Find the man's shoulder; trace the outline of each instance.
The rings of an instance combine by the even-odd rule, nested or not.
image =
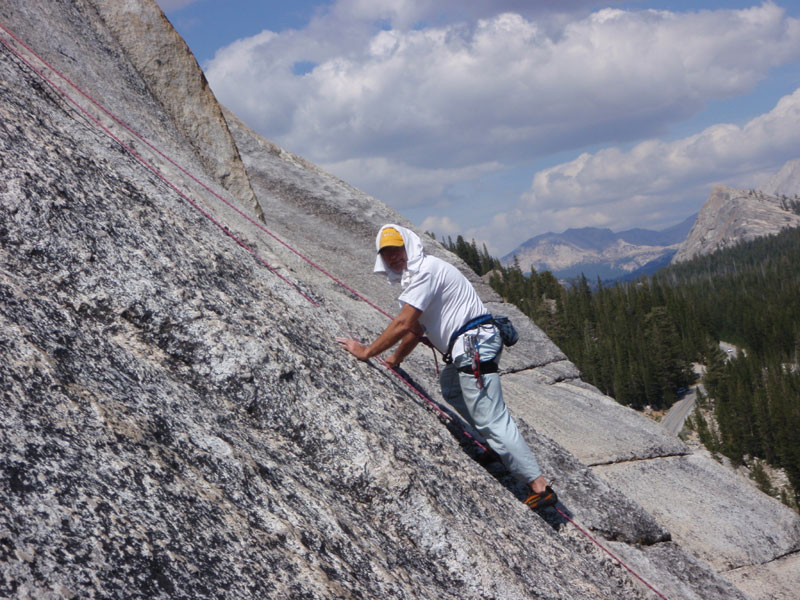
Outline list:
[[[428,269],[435,270],[446,270],[453,269],[458,270],[452,264],[438,257],[429,254],[425,254],[422,264],[423,267]]]
[[[426,255],[423,264],[425,269],[434,273],[441,273],[443,276],[458,279],[467,279],[464,275],[456,266],[445,260],[435,256],[430,255]]]
[[[431,255],[425,254],[417,269],[412,275],[409,282],[408,287],[415,287],[420,285],[424,285],[437,287],[457,275],[459,271],[449,263],[437,257]]]

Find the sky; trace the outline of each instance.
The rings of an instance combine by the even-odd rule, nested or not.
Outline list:
[[[194,53],[218,99],[257,132],[286,149],[309,160],[383,202],[437,237],[464,235],[500,257],[535,235],[582,227],[666,229],[700,210],[715,183],[746,189],[759,187],[787,161],[800,157],[800,0],[749,1],[729,0],[679,0],[611,2],[591,0],[158,0],[160,6]]]

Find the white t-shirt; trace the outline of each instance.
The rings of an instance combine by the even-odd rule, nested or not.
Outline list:
[[[422,311],[420,322],[424,328],[429,339],[439,351],[446,352],[450,337],[453,333],[471,319],[487,313],[486,309],[474,288],[464,275],[452,265],[434,256],[425,255],[419,268],[403,291],[399,298],[400,302],[408,304]],[[463,339],[459,338],[454,345],[451,356],[456,357],[463,353]],[[470,332],[479,335],[478,342],[492,334],[492,328],[483,328]]]

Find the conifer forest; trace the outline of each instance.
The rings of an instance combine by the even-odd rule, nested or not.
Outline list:
[[[459,236],[455,242],[448,238],[444,245],[461,257],[478,275],[487,276],[492,288],[534,320],[581,370],[582,378],[621,403],[640,410],[647,406],[657,410],[669,408],[696,378],[691,363],[706,365],[703,383],[718,426],[710,428],[698,413],[695,420],[702,441],[712,452],[724,454],[736,464],[757,459],[784,470],[794,490],[791,504],[797,505],[800,482],[800,229],[790,229],[771,237],[762,238],[666,268],[649,277],[632,282],[606,284],[581,277],[563,286],[550,272],[525,272],[518,263],[505,267],[499,261]],[[734,344],[740,351],[730,356],[720,350],[719,340]]]

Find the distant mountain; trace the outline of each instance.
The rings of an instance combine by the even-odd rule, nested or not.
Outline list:
[[[626,281],[634,281],[641,277],[653,274],[670,265],[677,250],[670,250],[662,256],[627,274],[613,278],[613,281],[625,282]],[[610,279],[601,279],[604,283],[610,280]]]
[[[759,190],[767,194],[775,196],[786,196],[791,198],[800,195],[800,158],[786,162],[776,175],[771,178],[768,182],[760,187]]]
[[[691,229],[697,217],[696,213],[675,226],[659,231],[636,228],[616,233],[609,229],[589,228],[569,229],[560,234],[548,233],[533,237],[502,258],[501,262],[506,265],[514,263],[515,256],[524,271],[533,268],[537,271],[549,270],[559,279],[565,280],[584,275],[589,279],[613,280],[628,277],[632,274],[642,275],[654,272],[668,263]]]
[[[791,198],[784,194],[777,196],[754,190],[739,190],[719,185],[714,187],[708,200],[702,208],[689,235],[681,245],[671,262],[676,263],[761,237],[776,234],[785,228],[800,227],[800,201]],[[785,185],[790,183],[791,173],[797,173],[797,168],[787,170],[788,177],[773,185],[772,189],[788,189]]]

